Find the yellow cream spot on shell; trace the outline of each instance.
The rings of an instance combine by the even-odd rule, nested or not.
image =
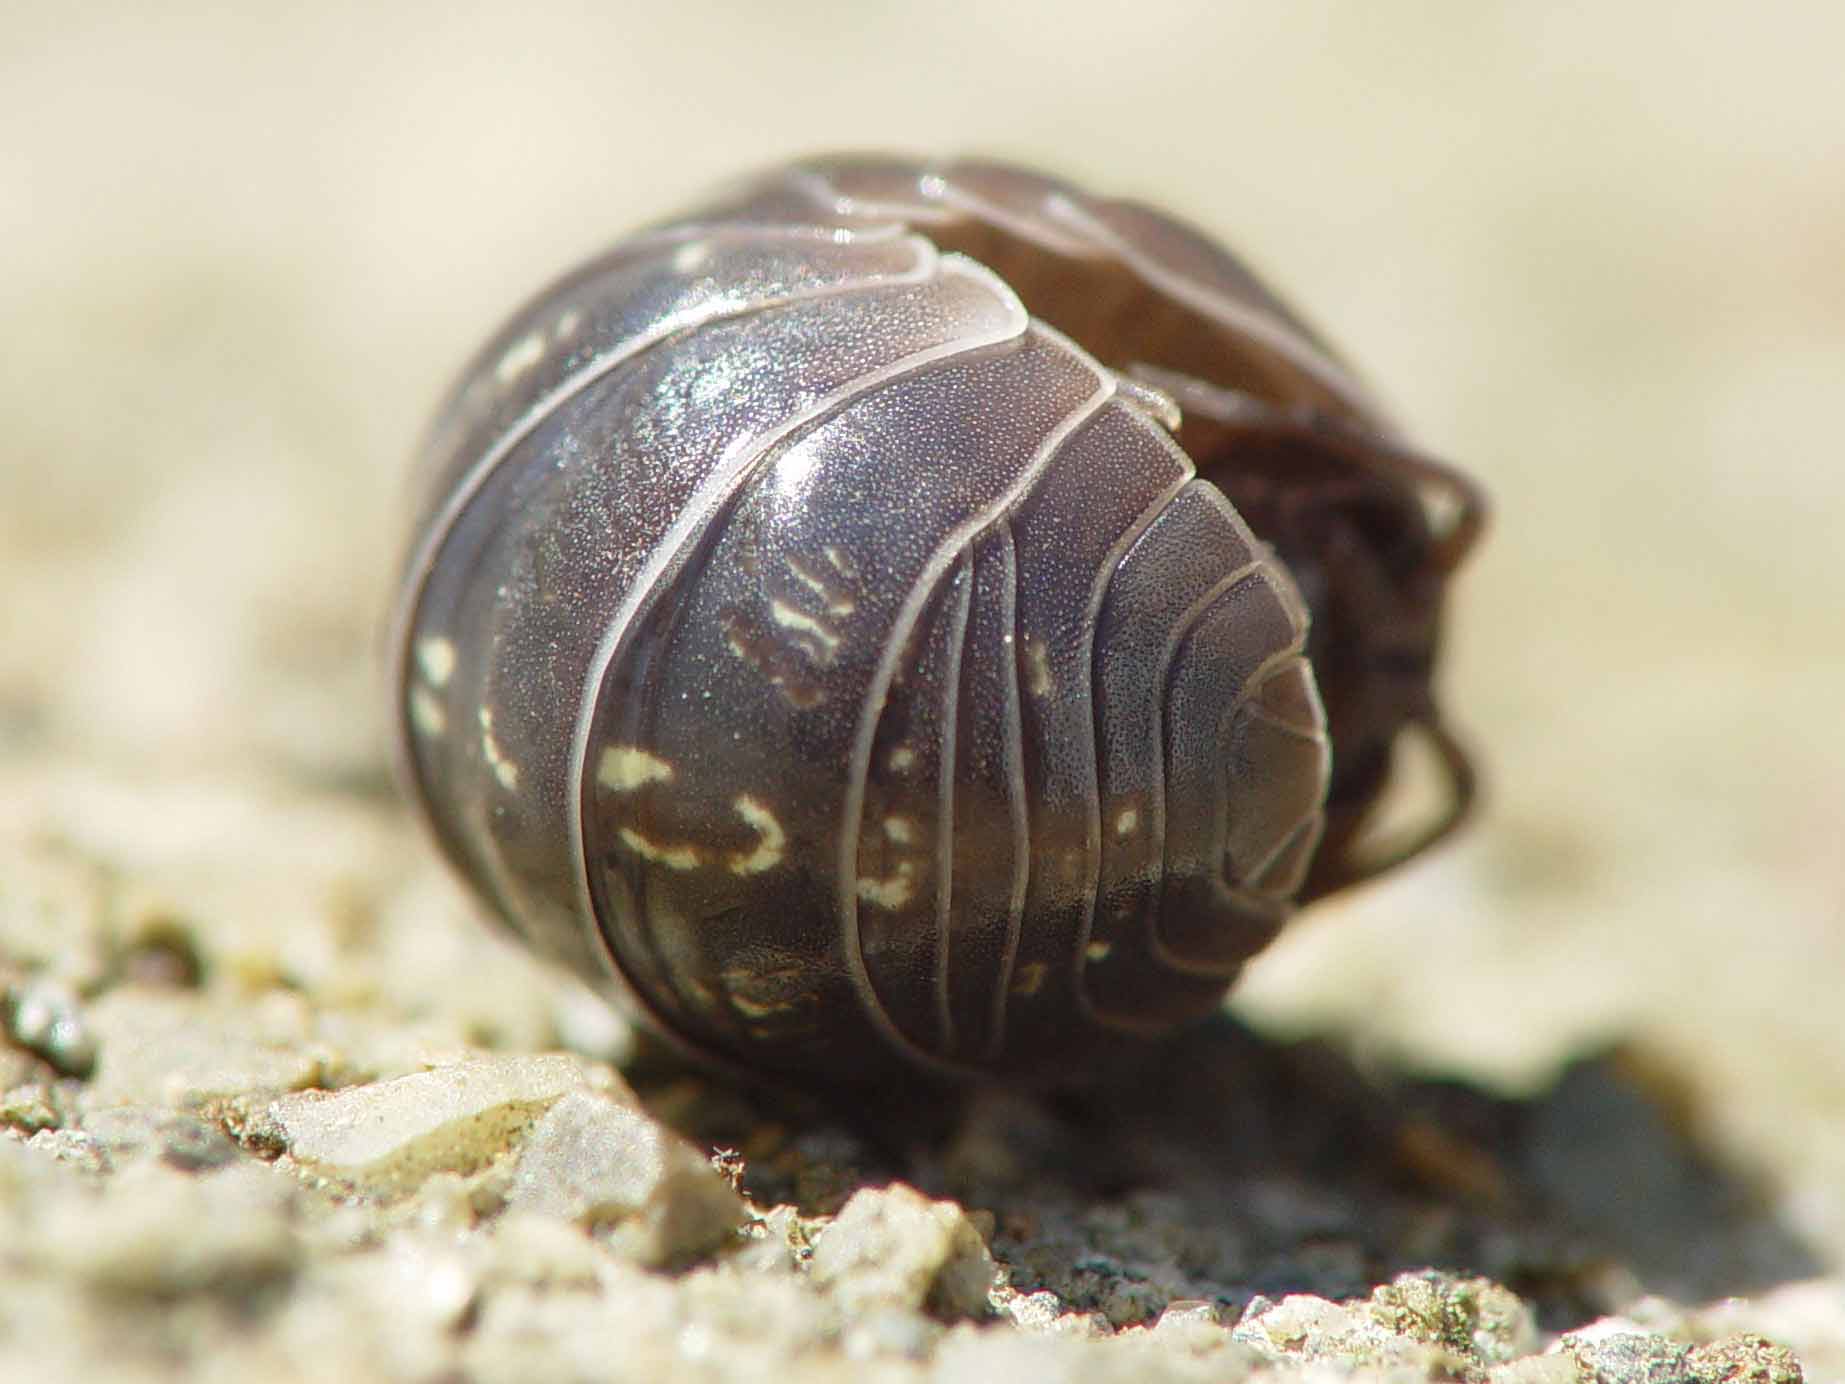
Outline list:
[[[810,636],[820,644],[822,654],[829,658],[840,642],[840,637],[817,618],[779,599],[773,599],[770,603],[770,613],[776,623],[786,629]]]
[[[574,335],[582,323],[582,314],[574,308],[567,311],[560,316],[553,328],[553,338],[560,342]]]
[[[884,817],[883,824],[884,834],[894,843],[901,845],[911,844],[916,838],[915,824],[908,818],[896,815]]]
[[[915,751],[907,746],[897,746],[889,755],[888,762],[890,769],[894,772],[905,772],[914,766],[916,759]]]
[[[508,791],[516,790],[519,778],[519,768],[515,761],[505,754],[494,735],[492,708],[483,704],[478,713],[483,756],[503,788]]]
[[[502,384],[510,383],[537,364],[544,357],[545,343],[542,335],[535,331],[519,339],[504,352],[496,365],[495,374],[497,380]]]
[[[897,864],[894,874],[883,878],[861,878],[856,886],[859,899],[874,906],[891,909],[901,908],[913,897],[915,868],[913,862],[902,861]]]
[[[1011,987],[1011,994],[1023,997],[1034,997],[1041,989],[1047,973],[1046,963],[1040,962],[1031,962],[1020,967]]]
[[[733,852],[729,859],[730,870],[738,874],[753,874],[767,871],[781,862],[787,837],[777,818],[767,806],[753,796],[745,794],[737,797],[732,804],[736,812],[760,836],[756,845],[750,852]]]
[[[1131,807],[1122,811],[1115,820],[1115,829],[1118,836],[1125,837],[1131,835],[1139,826],[1139,814],[1136,808]]]
[[[409,694],[409,707],[412,723],[419,733],[430,738],[442,737],[446,729],[446,712],[439,698],[426,687],[419,684],[412,687]]]
[[[1027,689],[1033,696],[1044,697],[1054,690],[1055,685],[1051,673],[1047,649],[1043,641],[1035,637],[1027,636],[1024,641]]]
[[[1095,940],[1088,943],[1084,950],[1086,959],[1090,962],[1100,962],[1106,960],[1112,951],[1112,943],[1105,940]]]
[[[632,850],[643,858],[666,866],[672,869],[685,871],[696,868],[701,862],[697,849],[689,845],[662,845],[654,843],[640,833],[624,826],[619,832],[620,839]]]
[[[747,1018],[761,1020],[788,1012],[795,1006],[785,999],[766,1002],[757,1000],[743,993],[734,993],[729,996],[730,1003],[735,1010]]]
[[[674,776],[673,766],[668,762],[638,747],[627,745],[613,745],[604,747],[598,762],[597,781],[613,792],[629,792],[651,782],[670,782]]]
[[[724,969],[719,976],[727,1002],[733,1011],[747,1019],[760,1022],[752,1030],[764,1036],[811,1030],[811,1023],[792,1022],[816,998],[807,967],[801,963],[777,966],[752,957],[752,964]]]
[[[785,564],[792,575],[823,601],[829,614],[842,616],[854,613],[857,603],[847,592],[829,582],[823,574],[791,555],[785,559]]]
[[[418,641],[416,647],[416,660],[422,676],[431,686],[439,689],[445,687],[453,673],[456,662],[456,649],[453,641],[444,636],[427,636]]]
[[[680,274],[692,274],[705,266],[711,258],[712,248],[709,241],[691,241],[679,247],[672,256],[671,263],[673,271]]]

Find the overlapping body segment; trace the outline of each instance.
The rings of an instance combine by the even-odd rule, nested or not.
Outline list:
[[[855,1082],[905,1062],[945,1072],[1069,1076],[1120,1042],[1205,1013],[1291,910],[1325,827],[1333,744],[1309,659],[1309,605],[1275,548],[1195,466],[1170,392],[1133,382],[1213,359],[1212,387],[1354,425],[1371,415],[1350,376],[1234,260],[1176,224],[1001,166],[830,160],[779,172],[629,241],[534,299],[474,360],[425,445],[418,517],[392,633],[405,776],[454,864],[534,946],[610,986],[657,1029],[697,1052],[798,1077]]]

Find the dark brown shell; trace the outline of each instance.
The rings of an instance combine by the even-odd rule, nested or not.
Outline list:
[[[1112,1047],[1209,1012],[1296,902],[1390,863],[1360,843],[1404,728],[1426,728],[1454,770],[1454,819],[1471,780],[1434,714],[1428,687],[1443,584],[1478,527],[1473,488],[1409,452],[1347,369],[1228,254],[1169,218],[1001,165],[831,158],[780,169],[620,244],[525,307],[470,366],[433,428],[393,637],[403,770],[446,852],[478,891],[533,945],[614,989],[652,1026],[698,1052],[802,1079],[851,1083],[907,1061],[945,1072],[1075,1076]]]

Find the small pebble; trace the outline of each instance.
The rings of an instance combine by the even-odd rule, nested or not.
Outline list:
[[[82,1118],[83,1131],[101,1144],[114,1162],[139,1154],[152,1154],[180,1171],[200,1172],[228,1166],[244,1156],[235,1143],[218,1128],[200,1118],[155,1107],[119,1106],[94,1111]]]
[[[75,995],[67,987],[48,979],[36,978],[15,987],[9,987],[0,1003],[7,1035],[20,1046],[40,1056],[60,1074],[82,1079],[90,1077],[96,1066],[98,1046]]]
[[[888,1303],[931,1310],[947,1318],[985,1316],[989,1310],[989,1296],[996,1280],[996,1264],[976,1228],[957,1203],[930,1200],[908,1185],[894,1184],[886,1188],[856,1192],[814,1244],[811,1272],[815,1283],[834,1292],[849,1316]]]
[[[572,1092],[559,1099],[536,1125],[521,1152],[507,1195],[508,1208],[594,1227],[613,1227],[612,1244],[630,1257],[649,1265],[681,1264],[733,1239],[746,1214],[743,1202],[705,1155],[634,1105],[585,1092]]]
[[[1612,1319],[1563,1336],[1562,1348],[1595,1384],[1803,1384],[1804,1372],[1791,1352],[1754,1334],[1737,1334],[1699,1347],[1653,1333],[1624,1329],[1628,1324]]]
[[[508,1151],[552,1105],[568,1093],[587,1089],[585,1074],[575,1059],[557,1055],[462,1062],[407,1076],[331,1092],[305,1092],[271,1102],[267,1114],[296,1165],[335,1184],[369,1194],[389,1197],[405,1194],[436,1173],[471,1174]]]

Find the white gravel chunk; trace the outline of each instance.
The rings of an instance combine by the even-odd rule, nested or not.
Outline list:
[[[337,1184],[378,1196],[402,1195],[437,1173],[472,1174],[505,1153],[562,1097],[589,1088],[582,1066],[569,1057],[546,1055],[465,1062],[333,1092],[306,1092],[273,1101],[267,1111],[295,1164]]]
[[[949,1318],[986,1315],[996,1276],[995,1263],[977,1228],[957,1203],[931,1201],[909,1185],[895,1184],[856,1193],[819,1237],[813,1250],[812,1275],[817,1284],[832,1289],[849,1315],[888,1303],[927,1309]]]
[[[511,1209],[615,1230],[610,1243],[630,1257],[649,1265],[680,1264],[728,1241],[747,1215],[742,1201],[701,1152],[638,1107],[586,1092],[575,1092],[561,1098],[536,1126],[522,1151],[507,1199]]]

